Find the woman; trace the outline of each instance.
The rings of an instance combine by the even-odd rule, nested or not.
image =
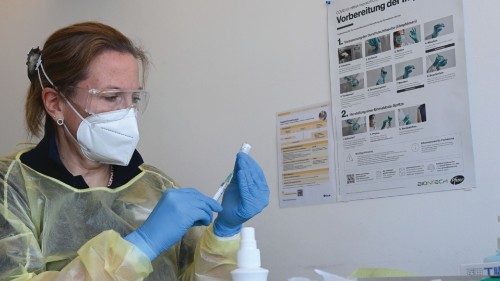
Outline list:
[[[394,48],[399,48],[405,46],[421,42],[420,41],[419,36],[419,32],[417,32],[417,27],[412,27],[414,28],[398,30],[393,33],[393,40]],[[408,35],[411,40],[411,41],[407,38],[407,34],[406,31],[409,30],[409,34]]]
[[[177,188],[174,181],[155,168],[145,164],[135,148],[139,139],[136,116],[144,111],[148,97],[142,83],[148,63],[143,51],[138,48],[123,34],[109,26],[94,22],[85,22],[60,29],[48,38],[42,50],[33,49],[28,56],[28,75],[31,81],[26,102],[26,119],[29,132],[34,135],[44,134],[38,145],[0,160],[0,280],[230,280],[229,271],[235,268],[235,253],[239,244],[239,232],[243,223],[257,214],[268,204],[269,190],[262,171],[256,162],[243,152],[237,155],[233,178],[224,195],[222,205],[192,188]],[[212,212],[219,212],[212,225]]]

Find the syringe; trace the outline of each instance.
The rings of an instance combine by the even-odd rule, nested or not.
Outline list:
[[[230,183],[232,179],[233,175],[233,172],[231,172],[220,185],[216,193],[213,197],[214,200],[218,201],[223,194],[225,190]],[[246,153],[248,155],[251,149],[251,145],[247,143],[243,143],[240,149],[240,151]]]

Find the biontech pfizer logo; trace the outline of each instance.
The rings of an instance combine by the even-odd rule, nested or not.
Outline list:
[[[450,181],[451,184],[456,185],[460,184],[465,180],[464,176],[460,175],[456,175],[458,176],[453,177]]]

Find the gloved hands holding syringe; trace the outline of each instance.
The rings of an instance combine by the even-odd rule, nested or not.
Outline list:
[[[248,155],[249,147],[245,150],[245,143],[241,150],[237,155],[232,178],[223,196],[222,205],[223,209],[218,215],[214,223],[214,232],[217,236],[224,237],[231,236],[239,232],[243,223],[250,219],[259,213],[268,205],[269,197],[269,189],[264,175],[262,170],[255,160]]]
[[[163,193],[158,203],[146,221],[136,230],[127,235],[125,239],[134,244],[152,260],[178,242],[187,231],[193,226],[211,224],[213,212],[219,213],[214,223],[214,233],[218,236],[223,237],[235,235],[240,231],[243,223],[262,211],[267,206],[269,199],[269,189],[262,170],[255,160],[243,152],[239,152],[236,158],[233,173],[228,185],[222,184],[227,187],[222,200],[222,206],[213,198],[207,197],[195,189],[191,188],[170,189]],[[220,187],[218,193],[225,189]]]

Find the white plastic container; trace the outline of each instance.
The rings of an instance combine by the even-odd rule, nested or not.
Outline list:
[[[500,262],[500,237],[498,237],[497,240],[497,247],[496,254],[491,256],[486,257],[483,261],[486,263],[499,262]],[[497,220],[500,224],[500,214],[497,218]]]
[[[257,247],[255,237],[255,232],[254,228],[250,227],[243,227],[241,234],[240,248],[237,254],[237,260],[238,268],[232,271],[231,273],[233,281],[267,281],[268,270],[261,267],[260,251]]]
[[[496,255],[490,256],[485,258],[484,261],[485,263],[496,262],[500,262],[500,237],[498,238],[497,239],[497,248]]]

